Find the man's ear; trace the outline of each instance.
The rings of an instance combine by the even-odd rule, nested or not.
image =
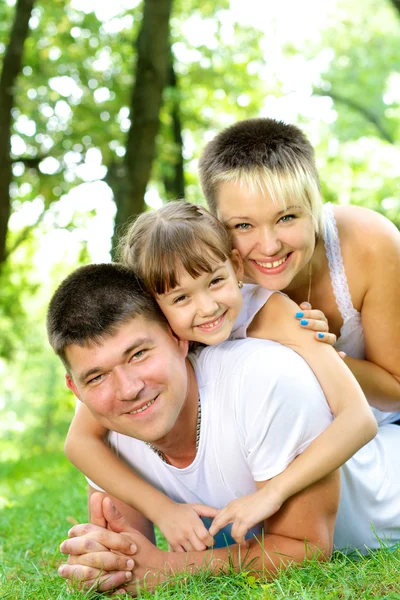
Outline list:
[[[233,249],[232,251],[231,258],[231,262],[238,280],[243,280],[244,276],[244,272],[243,263],[242,259],[237,249]]]
[[[65,379],[66,385],[74,394],[77,398],[77,399],[81,400],[76,386],[70,374],[66,373],[65,374]]]
[[[189,342],[188,340],[184,340],[177,336],[173,330],[168,326],[171,335],[175,340],[180,350],[181,350],[185,357],[186,357],[189,351]]]

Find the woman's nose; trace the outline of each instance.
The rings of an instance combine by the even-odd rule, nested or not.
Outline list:
[[[263,256],[272,257],[278,253],[282,249],[282,244],[279,237],[275,231],[271,229],[263,228],[265,229],[260,230],[258,240],[258,249]]]

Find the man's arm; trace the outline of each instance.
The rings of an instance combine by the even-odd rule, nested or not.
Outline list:
[[[250,540],[247,545],[237,545],[205,551],[182,553],[165,552],[157,548],[141,533],[133,529],[128,521],[113,511],[112,503],[106,498],[103,502],[104,514],[111,531],[92,525],[82,525],[72,528],[71,534],[77,536],[62,543],[62,552],[70,554],[68,565],[63,565],[60,574],[67,579],[76,578],[93,582],[93,569],[107,570],[111,576],[101,589],[113,589],[105,586],[115,582],[115,586],[123,585],[123,573],[114,573],[120,570],[121,556],[102,551],[100,547],[106,547],[116,552],[126,553],[127,539],[138,549],[132,557],[135,564],[133,572],[134,581],[124,584],[136,592],[138,586],[152,588],[170,575],[182,572],[194,573],[203,570],[218,572],[232,566],[238,571],[250,569],[257,576],[272,578],[277,570],[293,563],[299,563],[314,556],[319,560],[325,560],[330,557],[332,550],[334,525],[339,498],[339,473],[335,472],[287,501],[278,512],[265,522],[265,534],[261,537]],[[93,551],[93,542],[98,544]],[[114,530],[122,534],[117,537]]]

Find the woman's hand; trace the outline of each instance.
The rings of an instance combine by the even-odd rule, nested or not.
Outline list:
[[[334,346],[337,340],[337,338],[335,334],[329,332],[329,328],[328,321],[325,315],[322,311],[316,309],[312,309],[312,305],[307,302],[304,302],[299,305],[302,310],[297,312],[295,316],[299,321],[302,328],[310,330],[314,332],[314,337],[319,341]]]

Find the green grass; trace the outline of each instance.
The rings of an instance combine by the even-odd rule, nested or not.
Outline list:
[[[29,456],[17,461],[2,462],[0,470],[0,600],[83,600],[92,600],[104,597],[95,593],[67,592],[65,583],[57,574],[57,568],[63,559],[57,548],[73,522],[86,520],[86,486],[83,478],[69,465],[60,452],[50,454]],[[400,550],[393,552],[382,550],[366,558],[351,559],[339,554],[326,564],[312,563],[283,572],[272,582],[257,582],[248,573],[228,574],[212,577],[207,574],[180,578],[179,585],[165,584],[153,594],[143,593],[142,598],[210,600],[214,599],[261,600],[279,599],[329,600],[333,599],[354,600],[386,599],[400,600]]]

